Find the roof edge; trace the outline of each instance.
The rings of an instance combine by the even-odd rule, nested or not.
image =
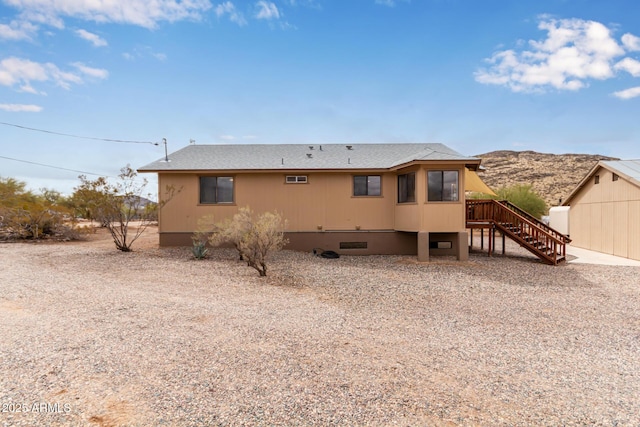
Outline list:
[[[597,171],[601,168],[603,168],[622,177],[626,180],[640,188],[640,181],[623,173],[608,163],[613,161],[600,160],[587,174],[570,194],[562,204],[562,206],[570,206],[570,202],[579,192],[595,175]]]

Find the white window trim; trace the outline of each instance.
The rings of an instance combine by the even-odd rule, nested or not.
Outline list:
[[[285,183],[288,184],[295,184],[308,183],[308,177],[305,175],[289,175],[285,177]]]

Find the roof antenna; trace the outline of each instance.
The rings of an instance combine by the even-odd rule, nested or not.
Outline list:
[[[189,145],[195,145],[195,141],[196,142],[194,139],[190,139],[189,143],[191,144]]]

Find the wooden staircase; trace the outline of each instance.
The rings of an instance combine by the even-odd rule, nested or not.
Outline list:
[[[566,236],[553,229],[541,221],[507,201],[487,200],[466,200],[466,228],[491,228],[499,230],[503,234],[515,241],[545,262],[552,265],[557,265],[562,262],[566,261],[566,246],[571,240]]]

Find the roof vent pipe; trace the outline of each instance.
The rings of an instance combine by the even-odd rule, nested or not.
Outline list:
[[[165,151],[165,161],[168,162],[169,162],[168,153],[167,142],[166,138],[163,138],[163,140]]]

